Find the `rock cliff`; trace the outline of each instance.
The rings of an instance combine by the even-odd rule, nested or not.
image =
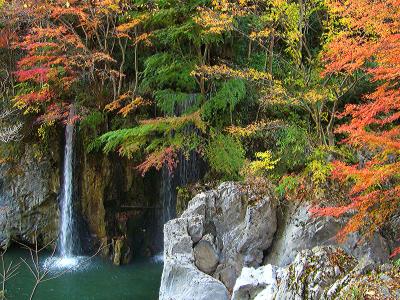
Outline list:
[[[294,203],[287,206],[277,208],[277,201],[272,190],[265,192],[263,197],[256,197],[248,188],[236,183],[224,183],[214,190],[198,194],[189,202],[188,207],[179,218],[169,221],[164,228],[165,241],[164,258],[164,267],[160,291],[160,300],[231,299],[238,300],[299,299],[346,299],[353,288],[362,285],[360,278],[366,282],[371,271],[386,279],[383,283],[375,285],[374,293],[385,295],[383,299],[395,299],[400,291],[400,278],[394,274],[399,269],[389,265],[382,269],[381,264],[388,262],[393,241],[378,232],[371,241],[362,240],[358,233],[353,234],[345,243],[338,245],[335,236],[345,219],[322,218],[312,218],[308,212],[310,206],[306,203]]]
[[[257,267],[262,263],[263,253],[271,244],[276,228],[276,200],[268,194],[256,201],[250,201],[252,196],[243,190],[240,185],[232,183],[224,183],[215,190],[199,194],[194,199],[190,201],[188,209],[178,218],[167,223],[164,228],[164,268],[160,292],[160,299],[228,299],[229,295],[243,267],[248,266]],[[196,294],[203,298],[191,297]]]
[[[26,145],[18,161],[14,161],[1,164],[0,169],[0,242],[2,246],[7,246],[13,238],[14,239],[28,243],[33,243],[36,232],[39,242],[46,243],[56,239],[58,232],[58,218],[59,220],[57,196],[60,188],[59,165],[59,154],[56,147],[54,152],[44,152],[33,145]]]

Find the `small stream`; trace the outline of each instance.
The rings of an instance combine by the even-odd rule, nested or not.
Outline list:
[[[118,267],[114,266],[107,260],[97,257],[95,257],[77,270],[67,273],[56,279],[46,282],[39,286],[33,299],[48,300],[84,300],[88,299],[99,300],[119,299],[142,300],[152,300],[158,299],[158,293],[160,284],[162,269],[162,264],[154,261],[148,258],[135,259],[130,265]],[[6,287],[6,297],[10,300],[20,300],[29,299],[32,288],[34,284],[34,280],[29,270],[25,265],[21,265],[18,275],[10,280]],[[6,256],[6,261],[10,261],[19,262],[21,257],[29,261],[29,254],[26,250],[16,249],[10,249]],[[45,254],[41,256],[41,265],[50,256]]]

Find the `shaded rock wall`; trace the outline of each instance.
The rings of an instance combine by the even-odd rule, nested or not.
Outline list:
[[[93,251],[101,242],[113,245],[108,253],[114,257],[114,249],[130,253],[115,253],[126,258],[135,255],[158,253],[162,248],[162,230],[155,220],[162,220],[162,209],[159,202],[159,174],[155,172],[143,179],[136,171],[134,163],[114,155],[107,156],[100,153],[88,153],[84,151],[83,140],[88,138],[86,133],[76,128],[75,134],[74,167],[74,205],[76,226],[81,244],[81,251]],[[18,160],[0,164],[0,243],[5,246],[12,239],[30,243],[33,242],[33,235],[36,230],[41,244],[57,239],[59,227],[59,196],[62,177],[61,171],[63,162],[63,129],[54,129],[47,147],[36,145],[23,139],[15,151],[20,152]],[[122,259],[124,264],[128,259]],[[124,245],[120,248],[122,240]]]
[[[105,155],[101,153],[86,153],[82,141],[85,136],[78,136],[76,167],[76,196],[78,204],[77,211],[80,217],[80,225],[83,248],[88,251],[101,245],[110,244],[110,249],[103,252],[110,255],[114,261],[116,256],[149,255],[158,253],[162,248],[162,240],[155,220],[162,219],[162,210],[159,202],[159,178],[156,172],[152,173],[144,178],[136,171],[134,162],[122,158],[117,155]],[[119,249],[124,249],[130,253],[119,253]],[[122,240],[125,247],[117,247],[114,245],[120,245]]]
[[[2,246],[8,245],[12,239],[27,243],[33,243],[36,231],[39,243],[46,243],[56,239],[58,235],[59,210],[58,207],[58,195],[60,188],[60,150],[58,140],[55,136],[52,149],[46,151],[38,146],[30,144],[25,144],[21,151],[19,159],[11,162],[0,164],[0,242]]]

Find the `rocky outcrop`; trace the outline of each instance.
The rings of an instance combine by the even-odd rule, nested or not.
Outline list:
[[[159,298],[164,300],[197,299],[220,299],[222,300],[229,299],[228,292],[224,285],[219,281],[199,270],[194,264],[194,259],[193,242],[188,233],[188,225],[191,218],[182,218],[169,221],[164,228],[164,249],[164,265]]]
[[[59,173],[59,159],[57,147],[54,147],[54,152],[45,152],[38,146],[27,144],[20,157],[19,160],[1,164],[0,169],[0,242],[1,246],[7,246],[13,238],[26,243],[33,243],[36,233],[39,244],[47,243],[55,239],[58,234],[58,203],[57,198],[60,186]]]
[[[359,262],[353,257],[346,254],[342,249],[331,246],[316,247],[311,250],[301,251],[290,265],[284,268],[280,268],[269,265],[254,269],[244,268],[241,275],[236,283],[233,294],[233,299],[238,300],[279,300],[284,299],[288,300],[307,299],[313,300],[322,299],[353,299],[356,292],[360,299],[396,299],[400,293],[400,280],[398,268],[391,266],[369,269],[370,264],[365,263],[368,258]],[[367,284],[372,288],[366,289]]]
[[[112,260],[114,265],[118,266],[122,264],[128,264],[131,260],[132,256],[132,252],[129,246],[125,237],[123,237],[119,238],[113,239],[112,244],[112,255],[113,253]]]
[[[233,183],[224,183],[215,190],[199,194],[189,202],[188,209],[178,218],[167,223],[164,228],[164,268],[160,291],[160,299],[228,299],[229,292],[232,288],[243,267],[257,267],[262,263],[263,253],[271,244],[276,228],[276,208],[274,199],[271,195],[266,195],[260,199],[254,200],[251,195],[244,191],[240,185]]]
[[[271,264],[279,266],[285,266],[291,263],[300,251],[322,245],[329,245],[340,246],[349,254],[357,258],[360,258],[366,255],[371,259],[378,263],[388,261],[391,251],[389,245],[389,241],[377,231],[371,240],[362,240],[359,233],[354,233],[348,236],[344,243],[338,244],[336,239],[336,235],[346,222],[346,218],[321,217],[315,218],[309,214],[310,204],[306,203],[287,203],[287,207],[278,210],[278,229],[272,246],[266,255],[265,264]]]

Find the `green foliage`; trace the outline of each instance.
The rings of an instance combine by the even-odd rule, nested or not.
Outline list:
[[[168,89],[166,90],[162,90],[154,92],[157,105],[165,115],[170,116],[174,116],[176,108],[181,113],[189,113],[194,111],[198,109],[201,99],[201,95],[196,95],[185,93],[179,92],[175,92],[172,90]]]
[[[284,176],[280,181],[278,185],[275,190],[277,194],[283,197],[288,193],[294,192],[298,187],[300,183],[298,177],[288,175],[290,176]]]
[[[108,132],[104,134],[90,144],[88,149],[89,151],[98,150],[102,147],[104,153],[118,150],[121,155],[132,159],[134,154],[142,152],[149,153],[172,146],[178,149],[197,146],[199,144],[196,135],[187,132],[187,128],[191,126],[200,131],[204,131],[204,125],[196,114],[179,117],[175,117],[160,119],[131,128],[122,129]]]
[[[297,125],[292,125],[285,127],[279,131],[277,143],[278,151],[278,155],[281,159],[277,167],[279,172],[284,173],[288,171],[293,171],[297,169],[301,168],[305,165],[307,157],[307,153],[310,147],[309,143],[309,137],[305,129]]]
[[[395,266],[400,267],[400,259],[397,259],[394,264]]]
[[[168,89],[170,88],[176,90],[190,92],[196,89],[196,81],[190,74],[195,66],[195,62],[187,57],[178,57],[171,53],[158,53],[146,59],[145,64],[145,68],[143,72],[143,79],[141,85],[142,91],[150,93],[159,90]]]
[[[211,99],[207,101],[203,108],[203,117],[207,120],[217,119],[220,114],[226,112],[232,113],[236,106],[242,101],[246,98],[246,87],[245,82],[241,79],[230,79],[222,84],[221,88],[218,91]]]
[[[105,114],[99,111],[94,111],[92,112],[82,120],[80,121],[79,125],[79,129],[82,130],[88,129],[94,131],[92,132],[96,132],[96,131],[105,120]]]
[[[243,166],[245,159],[245,152],[240,142],[239,142],[230,136],[221,134],[218,134],[214,137],[213,137],[207,146],[206,151],[206,158],[210,166],[213,171],[221,176],[225,179],[235,179],[239,178],[239,174]]]

